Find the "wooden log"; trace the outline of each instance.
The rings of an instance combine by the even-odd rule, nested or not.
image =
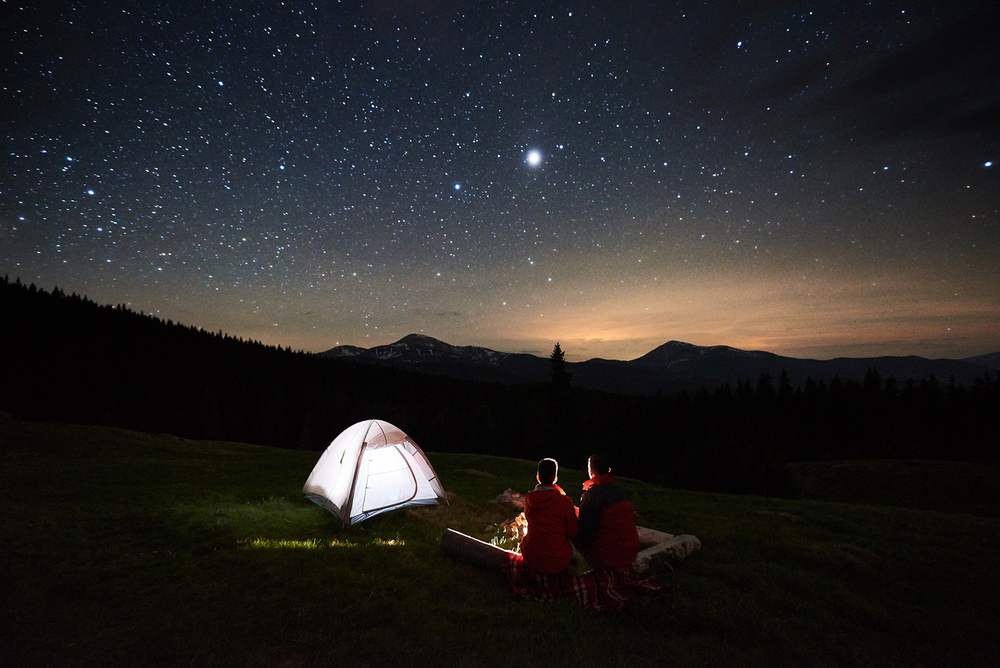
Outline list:
[[[639,552],[633,566],[638,574],[644,572],[656,564],[663,563],[667,564],[684,558],[701,547],[700,539],[691,535],[679,535],[663,541]]]
[[[441,549],[447,553],[473,562],[479,565],[499,570],[503,559],[510,553],[503,549],[446,527],[441,539]]]
[[[640,551],[634,563],[635,572],[642,573],[657,564],[674,562],[684,558],[701,547],[700,539],[691,535],[681,535],[677,536],[639,527],[640,542],[647,544],[654,540],[658,541],[652,546]],[[441,547],[447,554],[464,559],[485,567],[499,570],[503,559],[508,555],[513,553],[488,543],[446,527],[441,539]]]
[[[672,534],[650,529],[642,526],[637,526],[637,532],[640,545],[655,545],[661,543],[674,537]]]

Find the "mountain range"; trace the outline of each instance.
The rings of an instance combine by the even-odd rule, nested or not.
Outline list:
[[[917,381],[933,377],[943,384],[952,379],[968,387],[987,373],[994,374],[1000,371],[1000,352],[957,360],[945,359],[932,360],[916,356],[895,356],[817,360],[786,357],[763,351],[746,351],[726,346],[701,346],[675,341],[670,341],[632,361],[608,360],[597,358],[581,362],[566,362],[566,369],[572,374],[572,384],[577,387],[628,394],[644,395],[704,387],[712,389],[720,385],[749,381],[755,384],[762,373],[768,373],[775,384],[785,371],[793,387],[802,387],[808,379],[828,382],[838,377],[842,380],[861,380],[874,368],[884,380],[891,377],[901,384],[910,379]],[[319,354],[323,358],[345,359],[368,364],[378,364],[425,373],[500,383],[548,382],[552,375],[550,358],[523,353],[506,353],[475,346],[455,346],[422,334],[410,334],[394,343],[368,348],[339,346]]]

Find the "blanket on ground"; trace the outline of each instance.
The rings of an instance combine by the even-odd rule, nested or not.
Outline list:
[[[662,585],[652,579],[639,578],[632,567],[622,570],[598,568],[576,575],[565,572],[554,574],[542,574],[528,568],[520,554],[511,553],[502,560],[501,567],[514,594],[527,598],[550,602],[566,597],[574,596],[583,608],[601,611],[616,611],[622,609],[628,601],[642,594],[662,589]]]

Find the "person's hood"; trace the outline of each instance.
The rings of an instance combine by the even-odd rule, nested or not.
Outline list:
[[[608,484],[615,484],[615,476],[609,473],[610,474],[601,474],[587,480],[583,483],[583,490],[586,491],[595,485]]]
[[[566,496],[565,492],[557,485],[539,485],[526,496],[526,505],[530,504],[532,508],[539,509],[545,509],[550,507],[556,503],[560,497]]]

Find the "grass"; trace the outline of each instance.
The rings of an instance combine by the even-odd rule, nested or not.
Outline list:
[[[95,427],[17,423],[0,428],[0,533],[4,542],[0,557],[0,666],[323,666],[617,665],[734,666],[965,666],[993,664],[1000,651],[1000,617],[996,602],[1000,520],[987,514],[951,514],[917,509],[690,493],[629,482],[645,527],[699,536],[704,547],[670,571],[657,574],[670,591],[637,600],[622,614],[583,613],[571,600],[551,605],[515,599],[499,574],[444,556],[437,545],[444,526],[487,539],[491,527],[514,513],[489,501],[509,487],[524,493],[533,481],[534,463],[489,456],[429,454],[451,498],[451,505],[395,511],[346,529],[333,516],[301,497],[301,486],[319,455],[238,444],[195,441]],[[574,495],[583,481],[582,472],[562,469],[559,482]]]
[[[801,490],[800,494],[816,500],[842,501],[847,500],[868,505],[887,505],[1000,518],[1000,466],[961,462],[877,460],[794,463],[789,466],[793,485]]]

